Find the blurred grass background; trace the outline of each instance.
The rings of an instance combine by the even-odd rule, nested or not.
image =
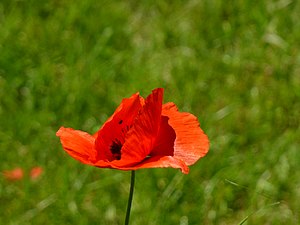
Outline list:
[[[165,87],[165,102],[174,101],[182,111],[192,112],[200,119],[201,126],[210,138],[211,146],[209,154],[192,167],[189,175],[182,175],[178,170],[170,169],[138,170],[131,219],[131,224],[169,225],[206,224],[238,224],[249,215],[246,224],[300,224],[300,126],[300,2],[291,0],[267,1],[164,0],[158,1],[130,1],[56,0],[48,1],[26,0],[0,0],[0,171],[21,167],[28,172],[34,166],[44,167],[44,172],[40,180],[32,183],[26,174],[22,181],[10,182],[0,177],[0,224],[66,224],[123,224],[129,189],[130,172],[94,168],[78,163],[64,152],[55,133],[61,125],[94,133],[112,113],[122,99],[138,91],[145,97],[156,87]]]

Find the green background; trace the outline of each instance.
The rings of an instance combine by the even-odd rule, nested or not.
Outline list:
[[[75,161],[64,152],[55,134],[61,125],[94,133],[113,112],[122,99],[138,91],[145,97],[156,87],[165,87],[165,102],[171,101],[176,103],[181,111],[188,111],[197,116],[211,143],[210,153],[191,168],[187,176],[174,169],[156,169],[138,170],[130,224],[170,225],[205,224],[239,224],[248,216],[248,220],[243,224],[300,224],[300,218],[300,50],[300,2],[284,0],[276,1],[238,1],[195,0],[127,1],[57,0],[49,1],[27,0],[1,0],[0,8],[0,171],[21,167],[25,170],[25,179],[12,183],[0,176],[0,224],[39,224],[50,225],[123,224],[129,189],[130,172],[93,168]],[[45,171],[37,182],[30,181],[28,174],[31,168],[40,165]]]

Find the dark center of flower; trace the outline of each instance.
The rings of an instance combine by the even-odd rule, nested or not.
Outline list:
[[[110,150],[113,156],[113,159],[116,160],[120,160],[121,158],[121,153],[122,143],[117,139],[115,139],[112,143],[110,147]]]
[[[112,157],[110,156],[108,157],[110,162],[111,161],[116,160],[120,160],[121,158],[121,150],[123,145],[125,141],[125,136],[132,126],[132,123],[131,125],[127,125],[122,119],[118,121],[118,125],[121,127],[116,129],[121,129],[116,133],[119,135],[115,135],[118,137],[113,139],[109,148],[110,151],[112,155]]]

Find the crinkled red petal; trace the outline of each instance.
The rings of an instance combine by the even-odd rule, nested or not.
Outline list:
[[[179,112],[175,104],[173,103],[168,103],[163,105],[162,111],[162,115],[169,117],[168,123],[174,130],[176,134],[176,138],[174,146],[174,157],[183,160],[188,166],[193,164],[202,157],[205,156],[209,149],[209,142],[208,138],[204,133],[200,127],[198,120],[195,116],[189,113],[183,113]]]
[[[96,138],[97,160],[111,161],[114,160],[114,156],[112,153],[111,149],[113,142],[123,144],[125,140],[125,135],[132,125],[141,107],[140,97],[138,93],[131,96],[130,98],[124,99],[117,109],[116,109],[114,113],[105,123],[95,136]]]
[[[64,149],[69,155],[83,163],[92,165],[92,162],[95,161],[96,153],[95,149],[94,148],[94,144],[95,138],[91,135],[85,132],[77,130],[70,128],[61,127],[57,132],[56,134],[59,138],[60,136],[61,143]]]
[[[151,156],[173,156],[174,154],[174,145],[176,137],[176,134],[174,130],[168,123],[169,118],[166,116],[161,116],[161,120],[160,125],[159,132],[155,141],[154,148],[151,150],[150,155]]]
[[[151,94],[145,99],[145,104],[139,112],[134,122],[132,128],[128,132],[126,136],[125,142],[122,148],[121,153],[121,160],[116,160],[111,162],[114,167],[122,168],[122,167],[136,164],[144,160],[149,154],[153,148],[155,140],[157,136],[160,124],[161,116],[162,105],[163,95],[163,91],[162,87],[157,89],[153,90]]]

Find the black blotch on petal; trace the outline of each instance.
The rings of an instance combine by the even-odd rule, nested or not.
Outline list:
[[[110,147],[110,150],[113,156],[114,160],[120,160],[121,158],[121,150],[122,146],[121,142],[117,139],[115,139],[112,143]]]
[[[120,119],[119,124],[122,124],[123,122],[123,120],[121,120]]]

